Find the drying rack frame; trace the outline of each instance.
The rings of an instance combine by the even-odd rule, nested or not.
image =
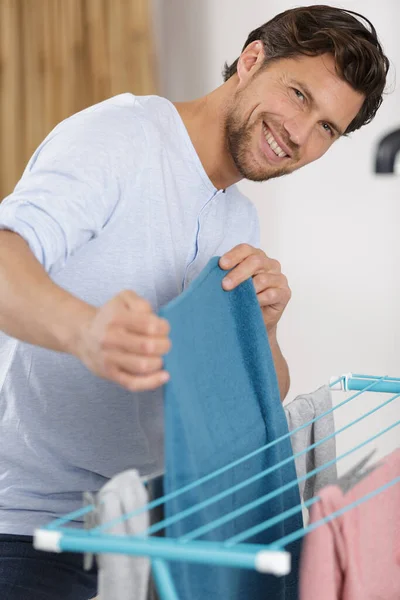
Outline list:
[[[303,509],[308,508],[319,499],[317,495],[303,504],[293,508],[254,527],[233,539],[223,542],[213,542],[201,540],[164,538],[145,535],[129,536],[112,535],[104,531],[114,523],[109,523],[93,529],[83,530],[65,526],[70,522],[94,510],[94,505],[87,506],[55,520],[34,532],[34,548],[49,552],[71,552],[96,554],[105,553],[113,553],[136,556],[148,556],[152,561],[152,571],[160,596],[164,600],[179,600],[168,566],[168,561],[185,561],[195,563],[250,569],[279,576],[288,575],[291,567],[290,553],[285,550],[285,546],[315,529],[319,524],[315,523],[293,533],[270,545],[262,545],[242,542],[242,538],[246,539]],[[400,394],[400,378],[374,376],[348,373],[339,377],[331,377],[329,385],[332,390],[351,391],[358,392],[309,423],[311,423],[327,415],[365,392],[376,392],[395,395],[380,405],[334,433],[336,435],[398,398]],[[189,485],[148,504],[134,513],[135,514],[148,510],[165,502],[173,496],[178,495],[216,476],[222,471],[230,468],[288,437],[309,424],[303,426],[268,444],[264,447]],[[331,464],[345,457],[399,425],[399,420],[367,440],[319,468],[250,504],[254,506],[270,499],[278,493],[282,493],[291,486],[314,475]],[[365,501],[400,481],[400,477],[365,497]],[[295,460],[297,456],[306,452],[327,440],[330,436],[308,447],[305,451],[285,460]],[[326,522],[338,517],[344,511],[338,511],[323,521]],[[166,521],[162,521],[164,525],[152,528],[156,531],[165,525]],[[272,468],[257,476],[265,476]],[[185,518],[178,514],[174,519]],[[348,505],[347,511],[354,506]],[[277,469],[281,464],[272,467]],[[134,514],[123,517],[129,518]]]

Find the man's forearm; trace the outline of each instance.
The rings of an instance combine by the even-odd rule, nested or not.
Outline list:
[[[28,343],[63,352],[71,352],[74,340],[82,324],[86,322],[95,310],[94,308],[55,285],[31,252],[26,242],[18,235],[9,231],[0,230],[0,330],[13,337]]]
[[[277,337],[276,328],[268,333],[268,336],[272,355],[277,376],[280,393],[281,401],[283,402],[289,390],[290,384],[290,378],[288,366],[286,361],[281,352],[279,345],[277,341]]]

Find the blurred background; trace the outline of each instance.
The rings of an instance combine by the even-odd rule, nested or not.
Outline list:
[[[150,94],[156,92],[156,59],[154,53],[154,37],[151,24],[151,8],[147,0],[0,0],[0,194],[2,198],[13,189],[32,152],[59,121],[90,105],[122,92],[129,91],[139,94]]]
[[[254,201],[260,216],[263,251],[280,261],[294,295],[280,324],[280,343],[291,370],[291,387],[287,401],[329,382],[330,376],[351,372],[400,377],[400,283],[399,270],[400,178],[373,173],[377,146],[384,135],[400,126],[400,93],[396,84],[396,68],[400,63],[400,44],[399,40],[400,4],[397,0],[349,0],[325,3],[360,12],[373,22],[391,63],[387,96],[372,123],[339,142],[320,160],[292,175],[262,184],[242,182],[239,188]],[[57,122],[82,108],[118,93],[159,94],[173,100],[189,100],[205,94],[222,83],[223,62],[236,60],[250,31],[287,8],[318,3],[277,0],[103,0],[0,0],[0,197],[11,192],[32,152]],[[339,452],[399,419],[399,400],[338,437]],[[371,393],[335,412],[338,428],[386,398]],[[398,446],[399,433],[396,428],[376,444],[379,456]],[[334,401],[344,400],[343,394],[338,392]]]

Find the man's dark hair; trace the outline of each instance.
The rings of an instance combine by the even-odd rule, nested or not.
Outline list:
[[[359,13],[339,8],[321,5],[295,8],[283,12],[250,33],[242,51],[253,41],[259,40],[263,43],[265,55],[265,65],[283,58],[291,58],[301,55],[316,56],[331,52],[334,57],[338,74],[341,78],[350,84],[352,88],[366,96],[363,106],[348,127],[345,135],[372,121],[383,100],[382,96],[386,83],[386,78],[389,67],[389,60],[384,54],[375,29],[371,22]],[[237,72],[238,59],[230,66],[225,62],[223,74],[225,82]],[[368,24],[369,28],[363,23],[359,19]]]

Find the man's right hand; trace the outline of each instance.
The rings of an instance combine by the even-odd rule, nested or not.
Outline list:
[[[123,291],[101,307],[93,309],[93,313],[82,329],[72,351],[92,372],[101,377],[112,381],[131,391],[153,390],[167,382],[169,375],[163,368],[162,356],[170,350],[171,344],[168,336],[170,329],[168,321],[159,317],[154,313],[150,304],[132,291]]]

